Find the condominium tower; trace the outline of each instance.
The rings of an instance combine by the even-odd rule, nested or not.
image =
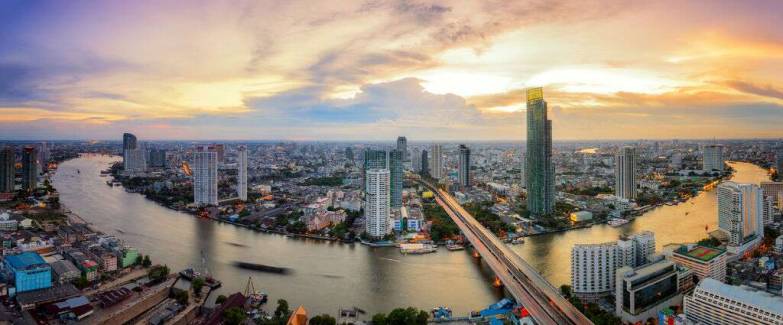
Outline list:
[[[237,194],[240,200],[245,201],[247,200],[247,149],[245,146],[239,146],[237,152],[237,164],[238,168],[237,177]]]
[[[730,253],[740,255],[760,242],[763,236],[763,205],[764,201],[761,188],[754,184],[743,184],[727,181],[719,185],[717,189],[718,207],[718,227],[729,236],[727,249]]]
[[[431,146],[430,169],[430,176],[435,179],[438,180],[442,179],[444,175],[442,169],[443,169],[442,154],[442,148],[440,144],[434,144],[434,142]]]
[[[615,157],[615,196],[622,198],[632,200],[636,198],[636,153],[634,147],[622,147]]]
[[[461,188],[465,189],[471,186],[470,181],[470,149],[466,145],[462,144],[459,147],[458,172],[459,184]]]
[[[554,197],[555,193],[554,180],[555,173],[552,161],[552,124],[547,115],[547,103],[543,98],[543,88],[532,88],[527,90],[527,137],[525,169],[525,178],[527,193],[527,207],[532,215],[539,216],[551,214],[554,209]]]
[[[366,184],[365,209],[365,228],[368,235],[373,238],[381,238],[390,233],[391,227],[389,218],[390,216],[390,171],[386,169],[369,169],[366,173],[367,180]]]
[[[703,171],[724,171],[723,149],[723,145],[716,145],[705,145],[703,149]]]
[[[218,153],[214,151],[210,151],[207,147],[201,146],[197,146],[193,156],[194,163],[193,170],[194,203],[198,205],[218,205],[218,188],[217,159]]]

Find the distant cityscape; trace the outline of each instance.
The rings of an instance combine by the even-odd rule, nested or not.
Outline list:
[[[783,324],[783,237],[781,231],[783,200],[783,142],[779,140],[650,140],[599,142],[552,142],[552,127],[541,88],[527,90],[527,143],[436,143],[409,140],[403,135],[391,143],[290,142],[211,143],[207,142],[148,141],[126,132],[120,141],[68,141],[22,142],[5,141],[0,153],[0,226],[3,236],[2,294],[16,303],[4,306],[6,317],[49,322],[83,319],[116,324],[141,317],[154,324],[186,317],[210,324],[230,316],[262,323],[307,319],[306,305],[292,311],[278,304],[281,313],[261,307],[268,297],[251,290],[218,299],[208,297],[222,283],[205,269],[191,268],[172,274],[166,265],[124,243],[121,235],[106,235],[64,205],[52,181],[61,165],[96,154],[120,157],[100,172],[108,188],[121,187],[129,193],[138,193],[166,208],[260,232],[397,251],[404,256],[448,251],[451,255],[465,251],[486,262],[495,274],[495,285],[507,287],[507,299],[463,319],[475,323],[496,320],[499,315],[520,324],[572,323],[747,324]],[[692,242],[657,242],[655,231],[644,230],[599,243],[592,237],[570,247],[570,283],[563,283],[556,292],[535,281],[540,275],[508,248],[530,244],[536,237],[597,227],[622,227],[666,206],[688,205],[703,192],[715,192],[717,220],[704,220],[704,235],[692,234]],[[755,183],[737,181],[736,161],[759,170],[765,179]],[[424,313],[423,319],[448,322],[462,319],[443,306]],[[241,262],[239,266],[273,273],[286,270],[268,265]],[[564,302],[553,315],[539,299],[552,301],[554,295]],[[355,310],[345,310],[337,317],[352,322],[361,321]],[[535,287],[528,296],[517,292]],[[503,268],[516,268],[507,276]],[[494,246],[497,239],[507,248]]]

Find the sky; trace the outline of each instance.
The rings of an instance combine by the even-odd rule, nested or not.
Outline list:
[[[66,1],[0,0],[0,139],[120,139],[123,132],[134,132],[140,139],[311,140],[392,140],[402,134],[412,141],[449,140],[521,140],[525,138],[525,88],[543,87],[556,140],[599,139],[744,138],[783,138],[783,1],[491,1],[196,1]]]

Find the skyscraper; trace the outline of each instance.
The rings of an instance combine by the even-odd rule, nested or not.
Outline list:
[[[238,167],[237,180],[237,194],[240,200],[245,201],[247,200],[247,150],[245,146],[239,146],[237,152],[237,163]]]
[[[10,146],[6,146],[0,150],[0,193],[6,193],[14,191],[15,170],[15,152],[14,148]]]
[[[166,166],[166,157],[167,151],[162,149],[153,149],[152,151],[151,149],[149,154],[150,158],[148,164],[151,168],[152,167],[162,168]]]
[[[705,145],[703,149],[703,171],[724,171],[723,149],[723,145],[716,145]]]
[[[38,171],[38,155],[37,148],[32,146],[24,148],[22,153],[22,189],[30,191],[37,189]]]
[[[459,147],[458,172],[459,180],[459,184],[462,189],[467,188],[471,186],[470,181],[470,149],[466,145],[462,144]]]
[[[421,171],[421,153],[422,153],[421,149],[417,148],[413,149],[412,148],[411,164],[413,172],[418,173],[422,172]]]
[[[783,149],[778,149],[776,153],[775,160],[775,166],[777,171],[779,175],[783,175]]]
[[[756,184],[741,184],[730,181],[727,181],[720,184],[717,189],[719,228],[728,235],[729,239],[727,247],[727,251],[731,253],[740,255],[760,242],[763,236],[763,196],[762,191]]]
[[[383,150],[366,149],[364,152],[364,161],[362,170],[363,174],[362,188],[365,189],[367,180],[366,176],[366,172],[371,169],[388,169],[387,162],[387,152]]]
[[[129,156],[129,151],[137,149],[137,140],[136,136],[130,133],[123,133],[123,170],[130,170],[131,165],[134,165]]]
[[[209,151],[212,151],[217,153],[217,161],[218,163],[222,163],[224,162],[225,154],[225,145],[223,144],[213,144],[209,146]]]
[[[615,196],[622,198],[632,200],[636,198],[636,153],[634,147],[622,147],[615,157]]]
[[[197,146],[193,156],[194,163],[193,166],[193,177],[194,203],[198,205],[218,205],[218,200],[217,190],[218,188],[217,161],[217,152],[211,151],[206,147],[202,146]]]
[[[443,168],[442,159],[441,145],[433,143],[431,146],[430,169],[430,176],[436,180],[440,180],[443,178],[442,169]]]
[[[408,161],[407,140],[405,136],[400,136],[397,138],[396,149],[401,152],[402,152],[402,157],[403,161]]]
[[[547,104],[544,100],[542,88],[532,88],[527,90],[527,137],[525,171],[525,177],[527,193],[527,208],[533,216],[541,216],[551,214],[554,209],[554,166],[552,162],[552,124],[547,115]]]
[[[429,161],[428,154],[427,150],[422,150],[421,153],[421,166],[420,171],[421,175],[428,175],[429,173]]]
[[[352,166],[354,162],[354,153],[352,148],[350,147],[346,147],[345,149],[345,153],[346,161],[347,159]]]
[[[390,202],[392,208],[398,208],[402,207],[403,178],[403,158],[404,152],[396,149],[390,151],[389,154],[390,187],[391,204]]]
[[[390,233],[391,230],[389,217],[390,215],[390,172],[386,169],[369,169],[366,174],[367,180],[367,184],[365,200],[365,229],[368,235],[373,238],[381,238]]]

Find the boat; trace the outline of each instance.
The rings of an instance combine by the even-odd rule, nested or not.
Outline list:
[[[442,306],[438,307],[431,310],[431,315],[433,319],[435,322],[444,321],[450,320],[452,317],[452,312],[450,308]]]
[[[689,213],[690,212],[685,212],[686,217]]]
[[[518,238],[513,239],[511,243],[514,245],[523,244],[524,242],[524,238],[520,237],[516,237]]]
[[[289,270],[287,268],[271,266],[262,264],[253,263],[238,261],[234,261],[234,265],[240,268],[258,271],[273,273],[283,274],[288,273]]]
[[[629,220],[618,218],[612,218],[606,223],[609,225],[613,227],[618,227],[623,225],[629,223]]]
[[[423,254],[432,253],[436,252],[437,248],[432,245],[428,244],[415,243],[411,244],[412,243],[400,244],[400,252],[403,254]]]
[[[447,250],[452,251],[458,251],[463,250],[466,248],[462,245],[458,244],[447,244],[446,246]]]
[[[244,295],[247,297],[247,301],[251,308],[255,309],[268,302],[268,295],[265,293],[256,291],[251,277],[249,277],[248,282],[245,289]]]
[[[184,270],[179,272],[179,275],[184,278],[188,280],[192,280],[201,276],[201,274],[193,269],[194,268],[188,268]]]

